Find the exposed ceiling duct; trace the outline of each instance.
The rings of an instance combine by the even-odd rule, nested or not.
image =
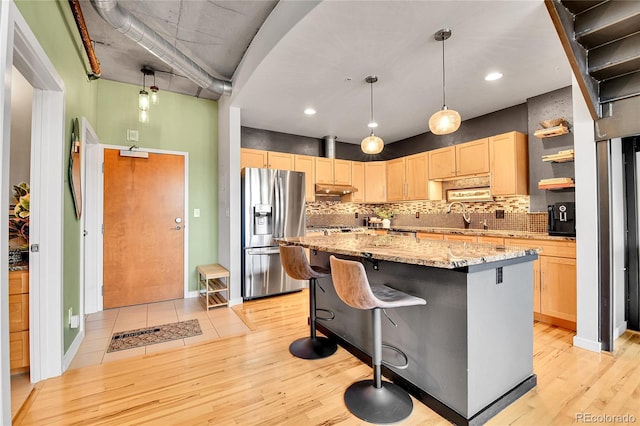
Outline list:
[[[174,46],[120,5],[117,0],[90,0],[100,16],[114,28],[131,39],[176,70],[182,73],[188,78],[201,87],[220,95],[230,95],[232,90],[232,83],[213,77],[206,71]]]
[[[324,143],[324,156],[327,158],[335,158],[335,148],[336,136],[332,136],[328,135],[330,136],[325,136],[323,137]]]

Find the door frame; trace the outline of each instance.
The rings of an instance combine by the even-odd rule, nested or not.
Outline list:
[[[31,206],[30,245],[39,244],[39,252],[30,252],[30,375],[33,382],[60,375],[63,367],[63,317],[62,313],[63,241],[63,209],[65,126],[65,88],[64,83],[13,1],[2,1],[0,5],[0,70],[0,80],[4,82],[3,88],[0,92],[0,115],[2,119],[1,182],[8,182],[11,105],[11,68],[15,66],[33,87],[31,154]],[[0,309],[0,368],[2,408],[0,412],[0,424],[11,424],[11,410],[8,321],[8,305],[2,302]],[[0,291],[4,301],[8,294],[8,246],[3,243],[0,247]],[[8,222],[9,186],[3,184],[0,190],[0,221]],[[6,241],[8,237],[8,227],[0,227],[0,239]]]
[[[102,293],[103,279],[103,234],[101,230],[103,221],[104,208],[103,204],[104,190],[104,176],[103,172],[104,154],[105,149],[125,150],[129,147],[120,145],[98,144],[98,156],[87,156],[87,176],[93,175],[100,176],[96,179],[87,180],[87,192],[92,192],[99,201],[95,209],[86,211],[86,222],[94,225],[98,231],[99,238],[87,242],[85,253],[89,252],[96,255],[96,257],[89,256],[85,259],[86,269],[100,272],[99,280],[85,280],[85,301],[92,300],[99,301],[91,307],[99,311],[103,310],[103,297]],[[189,234],[188,196],[189,156],[188,152],[157,149],[141,147],[136,150],[158,154],[180,155],[184,157],[184,202],[183,223],[184,227],[183,268],[183,298],[190,297],[189,288],[188,258]],[[86,313],[92,313],[88,309]]]

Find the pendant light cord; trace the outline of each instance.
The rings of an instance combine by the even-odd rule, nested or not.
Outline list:
[[[446,106],[445,93],[445,40],[443,37],[442,44],[442,81],[443,101],[443,110]]]
[[[371,105],[370,124],[374,122],[373,109],[373,81],[371,81],[370,84],[370,89]],[[371,130],[373,134],[373,127]]]

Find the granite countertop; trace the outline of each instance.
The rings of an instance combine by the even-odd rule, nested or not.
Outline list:
[[[537,254],[538,250],[518,247],[501,245],[418,239],[410,236],[372,235],[356,233],[348,234],[335,234],[327,236],[294,237],[278,238],[277,242],[298,245],[316,250],[359,257],[366,253],[366,258],[449,269],[454,269],[468,266],[505,260]]]
[[[21,271],[28,270],[29,268],[29,264],[26,262],[16,262],[18,263],[9,264],[8,270],[11,271]]]
[[[505,237],[527,239],[554,240],[557,241],[575,241],[576,237],[560,236],[551,236],[546,233],[538,233],[522,231],[508,230],[493,230],[452,228],[432,227],[410,226],[393,226],[386,230],[408,231],[419,232],[448,234],[469,235],[482,236]],[[382,228],[369,228],[372,229],[384,229]]]

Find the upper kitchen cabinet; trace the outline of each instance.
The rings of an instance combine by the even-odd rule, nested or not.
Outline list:
[[[351,161],[336,159],[319,157],[315,157],[316,177],[316,182],[318,183],[342,185],[351,185]]]
[[[241,148],[241,169],[246,167],[259,168],[265,168],[287,170],[294,170],[294,155],[289,153],[276,152],[245,148]]]
[[[429,179],[434,180],[443,180],[469,176],[484,175],[489,174],[489,139],[485,138],[431,151],[429,151],[429,159],[428,163]]]
[[[417,154],[387,161],[387,201],[420,200],[425,200],[430,199],[428,176],[428,168],[429,156],[427,152]]]
[[[364,169],[365,163],[361,162],[353,161],[351,164],[351,185],[357,189],[357,191],[352,193],[347,196],[343,197],[343,200],[353,202],[365,202],[365,174]]]
[[[528,159],[527,136],[522,133],[514,131],[494,136],[489,138],[491,194],[493,196],[529,195],[528,174]]]
[[[315,201],[315,157],[311,156],[301,155],[294,155],[294,171],[305,172],[305,201],[310,202]]]
[[[485,175],[489,173],[489,138],[485,138],[465,143],[456,145],[456,175],[459,176]]]
[[[364,201],[370,203],[377,203],[386,202],[386,161],[373,161],[364,163],[365,178],[364,187]]]

